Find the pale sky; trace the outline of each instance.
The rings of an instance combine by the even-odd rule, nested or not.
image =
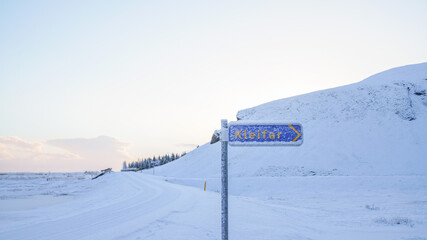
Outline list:
[[[12,1],[0,0],[0,171],[74,171],[97,170],[109,167],[119,170],[123,160],[135,160],[142,157],[190,150],[209,141],[213,131],[219,128],[221,118],[235,120],[236,111],[279,99],[323,89],[340,86],[360,81],[373,74],[395,67],[427,61],[427,1],[238,1]]]

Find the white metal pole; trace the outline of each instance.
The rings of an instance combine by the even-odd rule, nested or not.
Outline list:
[[[221,207],[222,205],[221,214],[221,232],[222,240],[228,240],[228,139],[223,139],[225,134],[223,132],[228,130],[228,123],[226,119],[222,119],[221,122],[221,135],[220,133],[221,139],[221,180],[222,184],[221,193]]]

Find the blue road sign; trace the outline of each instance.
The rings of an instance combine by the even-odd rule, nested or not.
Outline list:
[[[303,141],[302,128],[301,124],[293,123],[265,123],[241,121],[227,123],[226,119],[221,120],[221,130],[219,134],[216,131],[212,137],[211,144],[217,142],[219,138],[221,141],[221,218],[221,240],[228,240],[228,145],[235,146],[287,146],[292,145],[297,146],[301,145]]]
[[[229,126],[228,137],[228,141],[231,146],[286,146],[293,145],[297,146],[302,144],[303,141],[302,128],[301,124],[293,123],[247,123],[239,121],[237,122],[230,122]]]

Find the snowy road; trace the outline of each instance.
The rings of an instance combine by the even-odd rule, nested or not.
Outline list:
[[[372,179],[322,177],[324,178],[286,178],[287,185],[283,185],[283,179],[278,178],[262,179],[244,179],[244,183],[240,183],[236,178],[230,183],[239,185],[243,192],[248,189],[257,189],[254,196],[231,196],[230,201],[230,239],[331,239],[336,237],[341,239],[426,239],[425,223],[426,217],[426,191],[410,192],[398,191],[397,193],[384,188],[397,182],[406,186],[422,181],[422,185],[413,188],[420,189],[425,185],[426,177],[402,179],[386,178],[376,179],[378,185],[372,184]],[[88,188],[65,203],[29,210],[0,212],[0,239],[198,239],[220,239],[220,195],[214,191],[203,191],[202,186],[195,188],[171,183],[162,178],[139,173],[113,173],[92,181],[85,181],[82,187]],[[291,192],[281,196],[262,192],[262,185],[268,182],[269,189],[287,189]],[[387,216],[401,216],[402,224],[387,224],[394,219]],[[365,209],[365,204],[376,202],[380,210]],[[352,184],[355,190],[353,195],[341,191]],[[377,216],[384,216],[384,224],[375,220]],[[332,195],[326,191],[324,186],[330,186]],[[356,190],[357,186],[364,191]],[[406,225],[405,218],[409,221]]]
[[[174,239],[187,239],[191,238],[206,239],[215,239],[215,229],[211,229],[217,221],[216,211],[211,210],[219,205],[210,206],[206,203],[214,203],[209,198],[217,198],[216,194],[198,191],[196,189],[154,180],[141,174],[129,173],[114,173],[104,178],[102,184],[106,185],[92,192],[80,199],[43,209],[36,209],[29,214],[16,212],[2,213],[2,218],[21,216],[18,221],[3,225],[0,230],[0,239],[121,239],[125,238],[134,239],[171,239],[169,233],[174,232]],[[24,215],[28,215],[28,219],[23,219]],[[36,218],[31,218],[34,216],[43,216]]]

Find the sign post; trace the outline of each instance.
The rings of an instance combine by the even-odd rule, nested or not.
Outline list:
[[[221,213],[221,230],[222,240],[228,240],[228,138],[224,136],[228,129],[228,124],[226,118],[221,121],[221,137],[220,135],[221,143],[221,181],[222,185],[221,190],[221,204],[222,208]]]
[[[221,181],[222,185],[221,190],[221,240],[228,240],[228,144],[231,146],[300,146],[303,142],[302,125],[297,123],[269,122],[258,122],[240,121],[227,123],[229,122],[224,118],[221,122],[221,130],[218,137],[215,132],[211,142],[212,144],[219,140],[221,141]]]

